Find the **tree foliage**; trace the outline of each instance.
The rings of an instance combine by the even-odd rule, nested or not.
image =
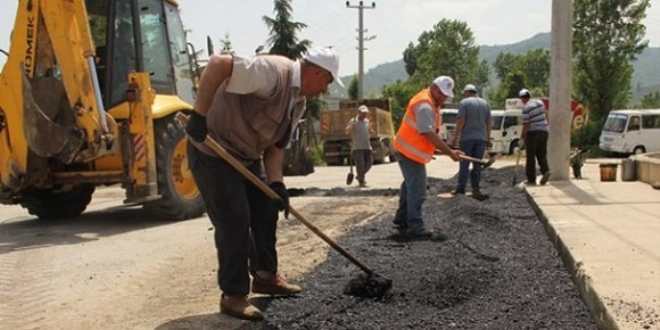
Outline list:
[[[292,9],[291,4],[292,0],[274,0],[274,9],[275,17],[273,18],[267,16],[263,16],[263,20],[270,30],[270,36],[268,41],[271,46],[269,53],[282,55],[292,59],[297,59],[301,57],[311,45],[311,41],[305,39],[300,41],[296,36],[296,32],[308,26],[301,22],[292,21]]]
[[[434,25],[432,30],[423,32],[419,37],[416,45],[411,43],[404,52],[404,60],[406,68],[411,80],[418,83],[428,84],[436,77],[440,75],[447,75],[453,78],[458,86],[463,86],[468,83],[475,83],[480,63],[478,59],[479,48],[475,44],[473,33],[465,22],[453,20],[444,19]]]
[[[582,101],[590,110],[590,119],[600,123],[605,119],[610,110],[617,108],[624,108],[629,100],[631,92],[630,85],[633,69],[631,62],[648,46],[648,41],[643,40],[646,28],[641,22],[646,16],[646,11],[650,4],[649,0],[574,0],[573,44],[574,66],[573,75],[574,81],[573,85],[576,98]]]
[[[234,50],[232,44],[229,33],[227,32],[226,31],[224,38],[220,40],[221,46],[221,54],[233,54]]]
[[[473,34],[465,22],[454,20],[443,19],[433,26],[432,30],[423,32],[419,37],[416,44],[411,42],[403,52],[405,69],[409,76],[408,81],[398,81],[393,84],[383,87],[383,95],[392,99],[392,108],[393,118],[398,125],[409,100],[420,90],[430,85],[435,77],[442,75],[448,75],[456,81],[454,91],[457,99],[461,98],[460,91],[465,84],[470,83],[484,87],[488,82],[488,75],[490,68],[487,62],[478,60],[479,47],[475,45]]]
[[[644,95],[640,103],[637,107],[643,109],[660,109],[660,91],[655,91],[657,92],[652,92]]]
[[[510,53],[500,53],[493,64],[494,70],[498,77],[500,83],[496,89],[490,91],[489,95],[489,99],[492,105],[504,105],[506,98],[513,98],[518,96],[518,92],[523,88],[528,88],[535,96],[547,96],[549,92],[550,62],[550,51],[538,48],[521,55],[514,55]]]
[[[359,88],[358,83],[359,85],[359,79],[357,75],[354,75],[349,84],[347,90],[348,94],[348,98],[352,100],[357,100],[359,95]]]

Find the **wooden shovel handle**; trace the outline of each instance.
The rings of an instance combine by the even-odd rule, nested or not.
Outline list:
[[[272,190],[269,186],[251,172],[241,163],[224,149],[220,144],[211,137],[207,135],[203,143],[210,148],[219,156],[226,161],[235,169],[270,198],[275,199],[280,199],[279,195]],[[373,275],[376,273],[358,260],[341,246],[321,231],[294,208],[289,205],[289,213],[302,223],[323,240],[347,259],[369,275]],[[184,128],[187,124],[188,118],[185,114],[178,112],[175,117]]]

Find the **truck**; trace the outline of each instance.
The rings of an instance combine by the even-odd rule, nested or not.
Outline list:
[[[522,110],[518,109],[509,109],[505,110],[491,110],[491,129],[490,142],[492,143],[492,147],[488,149],[488,154],[514,154],[518,152],[520,136],[522,133]]]
[[[395,138],[395,133],[391,111],[391,102],[389,98],[381,98],[379,99],[347,100],[343,100],[339,102],[339,109],[324,110],[320,112],[321,139],[323,142],[323,158],[325,163],[331,166],[348,164],[351,150],[351,136],[344,131],[351,118],[356,117],[357,109],[361,104],[367,106],[369,110],[368,118],[374,131],[370,135],[374,164],[380,164],[387,161],[395,162],[393,143]]]
[[[453,141],[456,124],[458,113],[458,104],[454,103],[445,103],[441,108],[441,126],[439,134],[440,138],[446,143],[450,143]]]
[[[497,154],[501,153],[508,154],[512,154],[516,152],[520,135],[522,131],[522,111],[518,109],[498,110],[491,110],[491,121],[492,123],[490,139],[492,147],[486,151],[490,154]],[[442,121],[440,135],[444,142],[450,144],[454,141],[454,136],[458,111],[458,108],[448,107],[441,110]],[[458,145],[452,145],[452,147],[458,148]]]

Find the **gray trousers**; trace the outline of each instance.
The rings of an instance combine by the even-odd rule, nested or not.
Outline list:
[[[276,233],[278,212],[273,201],[246,179],[229,164],[220,158],[212,157],[203,153],[189,143],[187,148],[189,165],[206,206],[208,215],[215,229],[214,236],[219,268],[217,273],[219,286],[225,295],[247,295],[250,291],[250,272],[254,275],[257,270],[277,273]],[[258,177],[264,177],[260,162],[256,162],[247,168]]]
[[[358,150],[353,150],[352,155],[353,159],[356,169],[357,174],[356,177],[359,183],[364,183],[366,174],[370,169],[372,165],[373,161],[372,150],[368,149],[360,149]]]

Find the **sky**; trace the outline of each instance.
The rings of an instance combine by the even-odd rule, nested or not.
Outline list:
[[[551,30],[551,10],[552,0],[374,0],[363,2],[368,6],[375,2],[375,9],[363,9],[365,37],[376,37],[365,42],[364,63],[365,71],[380,64],[401,59],[403,51],[410,42],[416,42],[421,33],[432,29],[434,24],[444,18],[465,21],[473,32],[477,45],[507,44],[514,43]],[[262,16],[274,17],[272,0],[179,0],[182,18],[186,29],[190,29],[189,40],[199,49],[205,49],[207,34],[214,41],[216,53],[220,48],[220,41],[227,33],[236,53],[247,56],[252,55],[258,46],[267,43],[268,30],[263,21]],[[358,71],[357,36],[359,9],[346,8],[346,0],[293,0],[292,20],[307,24],[307,28],[298,32],[298,38],[311,40],[314,46],[332,46],[340,56],[340,75],[352,75]],[[17,0],[0,0],[3,4],[0,13],[0,49],[9,50],[9,36],[13,23]],[[647,29],[646,37],[652,47],[660,47],[660,0],[652,0],[645,22]],[[0,65],[4,64],[5,56],[0,53]],[[351,0],[350,5],[357,6],[360,2]]]

